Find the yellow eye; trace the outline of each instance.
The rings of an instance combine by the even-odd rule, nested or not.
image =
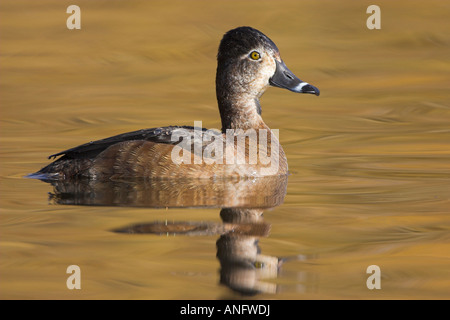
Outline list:
[[[259,53],[256,51],[252,51],[250,54],[250,58],[254,60],[259,60],[261,58],[260,53]]]

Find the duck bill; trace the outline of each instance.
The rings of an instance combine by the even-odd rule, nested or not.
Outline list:
[[[269,80],[270,85],[281,88],[284,88],[294,92],[301,93],[307,93],[314,94],[318,96],[320,95],[319,89],[301,80],[292,73],[287,67],[283,61],[280,62],[276,60],[276,70],[273,76]]]

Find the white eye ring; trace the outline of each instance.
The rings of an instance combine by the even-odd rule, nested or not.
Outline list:
[[[261,59],[261,55],[258,51],[254,50],[250,52],[249,56],[251,59],[256,61],[257,60]]]

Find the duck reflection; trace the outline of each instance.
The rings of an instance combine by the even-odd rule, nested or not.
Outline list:
[[[253,226],[253,234],[249,233],[240,235],[228,232],[222,235],[216,243],[217,247],[217,257],[221,263],[220,278],[220,282],[228,286],[234,290],[246,294],[256,294],[261,292],[270,293],[276,293],[276,284],[259,281],[263,279],[276,278],[281,260],[276,257],[262,255],[261,250],[258,244],[259,237],[265,236],[269,236],[270,225],[263,222],[263,209],[229,208],[223,208],[220,214],[222,219],[225,223],[238,224],[249,224]]]
[[[53,193],[50,193],[50,200],[56,204],[77,205],[95,205],[163,208],[190,208],[195,207],[199,208],[212,207],[269,208],[278,206],[283,202],[286,192],[287,176],[273,176],[253,179],[238,179],[234,180],[226,179],[211,180],[207,179],[179,179],[149,180],[145,179],[127,180],[89,180],[85,179],[79,180],[46,181],[53,186]]]
[[[47,181],[53,185],[53,191],[50,195],[51,201],[58,204],[84,205],[125,206],[161,208],[185,207],[190,208],[221,208],[220,215],[223,223],[186,221],[170,222],[155,221],[125,226],[112,231],[120,233],[132,233],[165,235],[170,234],[193,236],[218,235],[217,245],[217,257],[220,263],[220,283],[242,294],[251,295],[262,293],[276,293],[278,285],[262,281],[277,277],[280,265],[283,260],[277,257],[263,255],[258,244],[260,238],[269,236],[271,225],[263,220],[263,211],[276,207],[283,203],[287,185],[287,176],[252,179],[228,180],[156,180],[112,181],[81,180],[77,181]]]

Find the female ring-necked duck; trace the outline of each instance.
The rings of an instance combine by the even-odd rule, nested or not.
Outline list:
[[[253,177],[271,175],[285,175],[288,171],[287,161],[283,150],[278,140],[262,119],[259,98],[269,86],[284,88],[297,93],[308,93],[319,95],[319,89],[297,78],[286,66],[280,56],[278,48],[269,38],[259,31],[250,27],[240,27],[229,31],[225,34],[220,44],[217,57],[216,92],[222,124],[222,132],[211,133],[205,129],[183,126],[173,126],[139,130],[84,144],[50,156],[49,159],[63,156],[30,176],[46,180],[54,180],[84,178],[94,179],[149,178],[198,178]],[[186,138],[181,151],[187,153],[186,161],[174,161],[173,154],[179,154],[181,150],[174,150],[181,145],[180,137]],[[210,133],[207,139],[200,137],[200,149],[196,148],[195,141],[198,141],[198,133]],[[215,149],[207,151],[213,141],[220,141],[213,146],[223,146],[222,150]],[[240,136],[244,137],[244,148],[236,148]],[[262,157],[263,153],[277,155],[268,161]],[[256,134],[248,134],[249,130]],[[237,160],[242,155],[241,161]]]

